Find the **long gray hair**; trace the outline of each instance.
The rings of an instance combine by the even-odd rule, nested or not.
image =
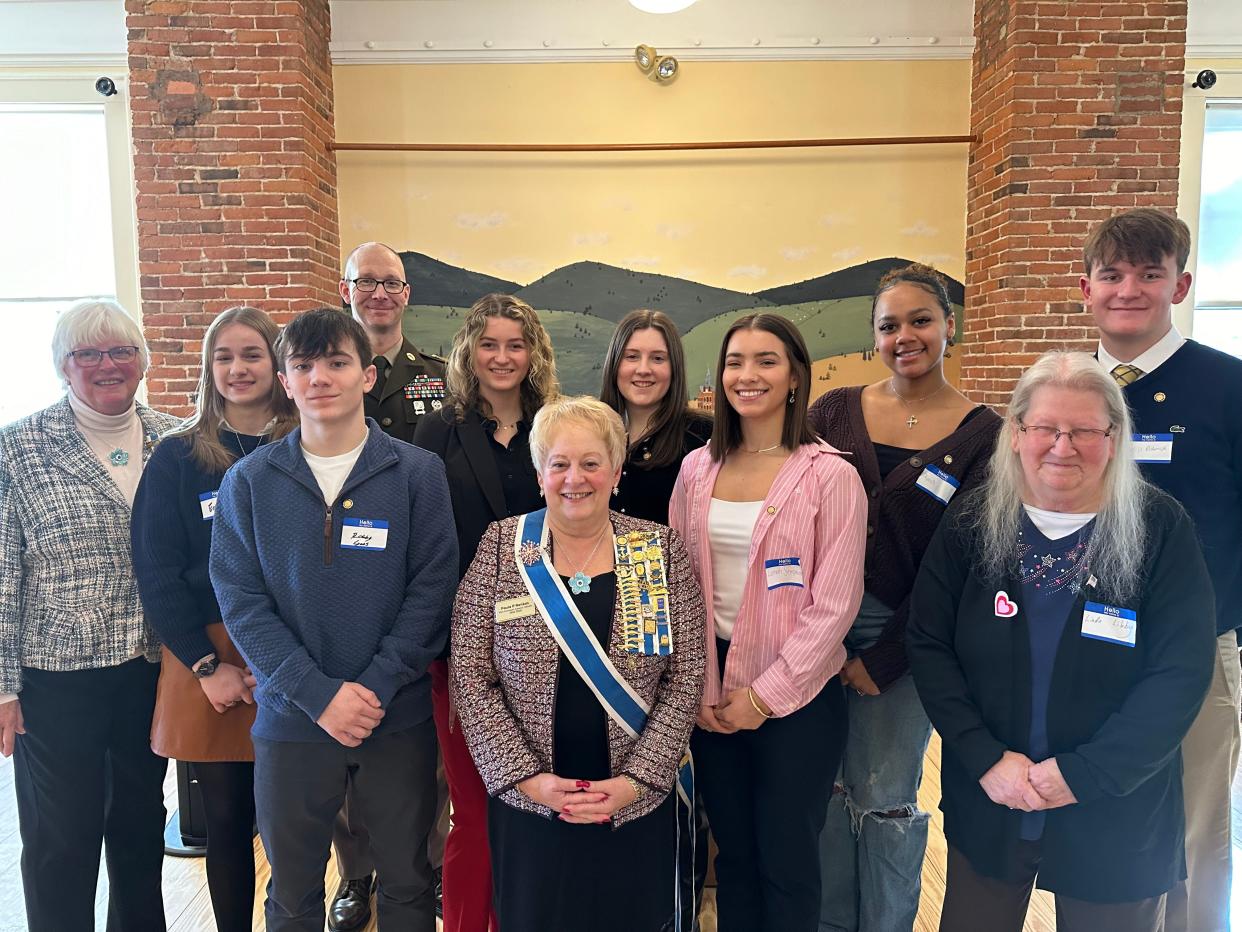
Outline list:
[[[990,463],[990,475],[971,518],[981,538],[981,570],[990,581],[1004,579],[1015,569],[1025,484],[1020,457],[1010,444],[1029,410],[1035,390],[1048,386],[1093,393],[1103,401],[1112,433],[1114,453],[1103,474],[1101,501],[1082,564],[1096,577],[1102,590],[1120,601],[1133,596],[1139,588],[1147,534],[1144,512],[1150,489],[1133,460],[1130,415],[1120,388],[1094,357],[1082,352],[1052,351],[1044,354],[1022,375],[1015,388]]]

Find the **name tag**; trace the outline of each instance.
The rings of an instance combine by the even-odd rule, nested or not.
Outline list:
[[[202,520],[209,521],[213,519],[216,507],[218,494],[218,490],[214,491],[201,493],[199,497]]]
[[[1134,433],[1132,437],[1135,462],[1151,464],[1160,463],[1170,463],[1173,455],[1173,434],[1146,434]]]
[[[916,486],[937,500],[947,505],[960,486],[960,481],[933,465],[928,465],[923,470],[916,482]]]
[[[345,518],[342,523],[341,547],[345,548],[381,551],[386,549],[388,530],[388,522],[380,520]]]
[[[500,624],[536,614],[537,610],[533,599],[528,596],[523,596],[499,601],[495,606],[495,623]]]
[[[802,568],[799,556],[766,560],[764,565],[768,590],[789,586],[798,587],[804,587]]]
[[[1131,610],[1087,601],[1084,606],[1081,633],[1083,637],[1134,647],[1136,643],[1137,623],[1137,614]]]

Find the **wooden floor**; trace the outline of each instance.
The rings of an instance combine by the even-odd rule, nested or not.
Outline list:
[[[915,932],[934,932],[937,928],[943,894],[946,851],[939,805],[939,739],[934,735],[927,756],[920,805],[932,815],[927,856],[923,868],[923,894]],[[0,758],[0,932],[26,932],[19,866],[20,852],[11,760]],[[202,859],[166,858],[163,873],[165,910],[170,932],[215,932]],[[1037,892],[1026,923],[1026,932],[1053,932],[1055,925],[1050,896]],[[261,847],[256,838],[257,888],[260,892],[256,902],[254,930],[262,930],[262,891],[270,873]],[[106,915],[106,879],[102,874],[96,901],[97,928],[103,929]],[[168,811],[175,810],[175,775],[171,767],[165,785]],[[704,932],[715,932],[713,906],[709,902],[704,909]],[[329,864],[327,872],[329,893],[336,887],[335,865]],[[1242,818],[1235,818],[1238,835],[1242,835]],[[1238,795],[1235,791],[1235,813],[1239,813]],[[1235,835],[1235,849],[1239,849],[1239,837]]]

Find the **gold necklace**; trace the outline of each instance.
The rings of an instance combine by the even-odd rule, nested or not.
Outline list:
[[[947,381],[934,391],[920,398],[914,399],[907,399],[897,391],[892,378],[888,379],[888,386],[890,390],[911,412],[905,422],[906,429],[911,430],[919,423],[917,416],[913,412],[911,402],[920,403],[925,402],[950,386]]]

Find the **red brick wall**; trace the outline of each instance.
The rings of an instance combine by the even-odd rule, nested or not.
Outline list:
[[[199,371],[202,333],[217,312],[234,304],[251,303],[283,321],[297,311],[336,302],[339,256],[335,157],[324,145],[334,134],[332,80],[328,49],[330,23],[328,0],[126,0],[142,309],[153,361],[146,381],[152,405],[185,414]]]
[[[1003,405],[1018,376],[1039,354],[1053,347],[1093,348],[1093,330],[1078,289],[1083,241],[1091,226],[1118,210],[1136,206],[1176,208],[1187,3],[1182,2],[1058,2],[1030,0],[976,0],[971,131],[980,138],[969,157],[966,260],[966,330],[961,385],[974,399]]]

